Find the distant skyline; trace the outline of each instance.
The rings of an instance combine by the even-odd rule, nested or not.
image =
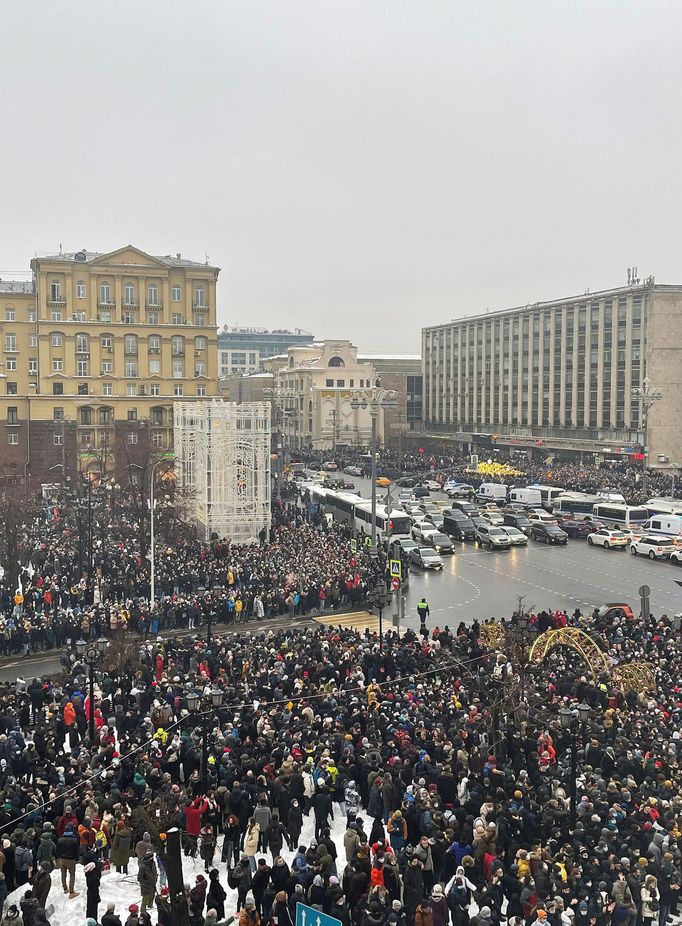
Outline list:
[[[467,315],[624,285],[629,265],[660,283],[681,283],[677,211],[682,202],[679,162],[682,62],[678,51],[682,6],[669,0],[576,2],[560,6],[534,0],[473,5],[450,0],[336,0],[274,0],[122,1],[109,5],[75,0],[62,6],[40,1],[35,4],[4,4],[0,16],[4,40],[0,71],[3,89],[2,220],[0,231],[0,277],[26,279],[34,252],[115,249],[129,243],[155,254],[177,253],[220,266],[218,321],[222,323],[306,329],[321,337],[348,337],[364,352],[418,353],[421,327]]]

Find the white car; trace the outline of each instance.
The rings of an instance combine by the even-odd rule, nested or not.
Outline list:
[[[630,553],[633,555],[645,555],[653,560],[661,558],[664,559],[671,557],[677,550],[676,546],[670,538],[652,535],[647,535],[638,540],[634,540],[630,545]]]
[[[481,513],[481,517],[493,526],[502,526],[504,523],[504,515],[498,510],[486,509]]]
[[[442,487],[441,483],[435,480],[427,480],[422,481],[424,486],[431,491],[441,491]]]
[[[426,544],[428,541],[430,536],[439,532],[433,523],[426,521],[421,521],[414,524],[412,528],[412,537],[415,541]]]
[[[527,514],[528,520],[537,522],[539,521],[546,524],[558,524],[558,519],[542,509],[530,509]]]
[[[358,477],[362,476],[362,468],[358,466],[354,465],[349,465],[344,468],[344,472],[349,475],[358,476]]]
[[[587,541],[590,546],[601,546],[606,549],[613,548],[624,548],[628,545],[629,539],[626,534],[621,531],[613,529],[604,528],[588,535]]]
[[[522,545],[528,545],[528,536],[516,527],[505,525],[503,525],[501,529],[507,534],[513,546]]]

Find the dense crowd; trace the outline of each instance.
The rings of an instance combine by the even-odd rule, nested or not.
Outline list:
[[[64,676],[0,685],[0,828],[2,832],[0,896],[7,892],[2,923],[57,926],[45,910],[72,902],[87,926],[145,926],[171,923],[164,832],[178,824],[183,834],[191,926],[216,926],[238,917],[239,926],[292,926],[299,900],[329,914],[346,926],[476,926],[551,924],[555,926],[664,926],[677,906],[682,876],[682,771],[679,766],[682,646],[668,619],[601,620],[558,612],[533,615],[530,632],[578,621],[618,662],[646,659],[655,666],[656,691],[623,691],[608,674],[595,676],[570,651],[556,651],[530,673],[520,671],[518,659],[489,652],[482,643],[480,625],[434,628],[430,636],[387,636],[381,650],[375,637],[345,629],[292,627],[214,639],[210,649],[192,638],[150,642],[140,648],[139,661],[99,676],[94,705],[86,694],[84,666],[78,663]],[[586,703],[592,708],[586,728],[564,731],[558,712]],[[571,746],[576,743],[577,822],[570,824]],[[101,905],[101,893],[113,882],[126,903]],[[91,710],[97,723],[94,743],[87,736]],[[197,714],[191,709],[194,689],[204,696]],[[206,756],[202,765],[202,727],[206,732]]]
[[[22,572],[19,588],[7,579],[0,584],[0,657],[64,647],[79,638],[94,639],[103,634],[109,636],[129,630],[145,635],[186,628],[193,631],[210,622],[216,626],[245,622],[253,619],[291,617],[325,609],[353,608],[361,604],[384,566],[385,557],[372,561],[361,548],[358,555],[351,553],[348,530],[290,504],[283,504],[276,510],[271,534],[263,532],[260,545],[236,545],[217,540],[207,544],[188,542],[170,547],[160,544],[156,550],[156,585],[158,604],[149,609],[149,562],[135,547],[120,542],[98,543],[95,553],[93,582],[79,573],[75,536],[57,523],[37,523],[30,562]]]

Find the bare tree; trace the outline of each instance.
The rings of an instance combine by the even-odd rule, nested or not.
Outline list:
[[[12,476],[1,476],[0,483],[0,564],[4,568],[7,585],[11,589],[16,588],[22,567],[28,564],[32,549],[30,537],[30,521],[39,515],[35,496],[26,484],[17,480]]]
[[[159,793],[148,808],[139,805],[133,812],[132,819],[135,831],[140,835],[144,832],[149,833],[166,872],[168,883],[173,926],[189,926],[189,911],[187,898],[184,887],[184,879],[182,864],[180,832],[178,826],[178,810],[177,801],[168,793]]]

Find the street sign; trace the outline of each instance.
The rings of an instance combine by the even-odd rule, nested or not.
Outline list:
[[[393,590],[398,591],[400,588],[400,580],[397,576],[392,578],[392,586]]]
[[[638,591],[640,597],[644,598],[648,598],[650,595],[650,587],[646,585],[641,585]]]
[[[314,908],[298,902],[296,908],[296,917],[295,926],[342,926],[341,921]]]
[[[357,553],[357,539],[353,537],[350,541],[350,548],[352,553]]]
[[[392,559],[390,562],[390,574],[392,577],[396,577],[400,579],[402,576],[402,565],[401,560],[397,559]]]

